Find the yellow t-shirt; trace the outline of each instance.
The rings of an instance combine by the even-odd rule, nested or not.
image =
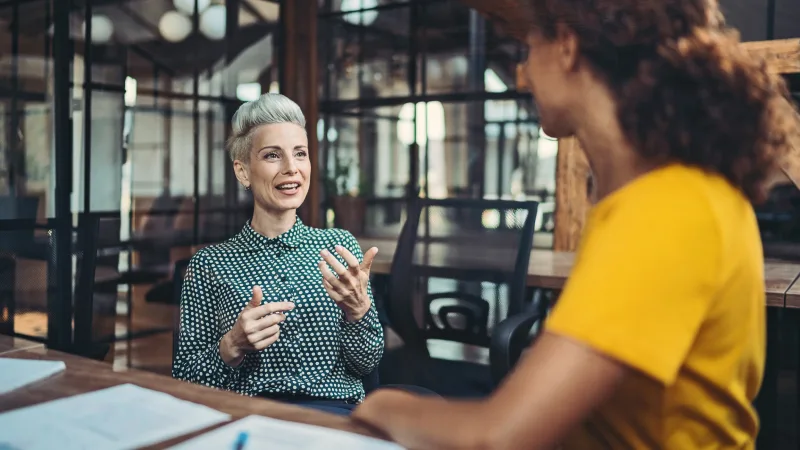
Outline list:
[[[565,449],[753,449],[759,421],[751,403],[760,387],[765,363],[765,291],[762,247],[754,211],[745,197],[721,177],[676,163],[645,174],[602,200],[591,212],[572,273],[545,327],[552,333],[572,338],[635,369],[613,397],[593,414],[565,443]]]

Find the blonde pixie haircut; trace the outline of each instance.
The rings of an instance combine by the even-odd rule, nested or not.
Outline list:
[[[253,131],[263,125],[286,123],[296,124],[305,130],[306,121],[303,112],[295,102],[281,94],[268,93],[261,95],[258,99],[242,104],[235,113],[232,120],[232,136],[227,140],[226,148],[232,161],[238,160],[245,164],[249,163]]]

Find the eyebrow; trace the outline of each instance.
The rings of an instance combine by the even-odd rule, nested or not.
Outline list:
[[[277,145],[268,145],[257,150],[257,152],[261,152],[263,150],[283,150],[283,148]],[[307,145],[298,145],[294,147],[294,150],[301,149],[307,149]]]

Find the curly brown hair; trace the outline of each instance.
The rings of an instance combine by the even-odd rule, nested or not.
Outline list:
[[[566,25],[577,34],[580,55],[610,88],[616,100],[618,118],[628,140],[644,157],[659,162],[678,161],[721,174],[756,204],[766,199],[768,187],[766,182],[777,169],[780,159],[789,151],[799,132],[796,112],[789,102],[785,82],[781,76],[768,71],[765,62],[755,60],[740,47],[737,33],[727,28],[715,0],[528,0],[534,29],[550,40],[556,37],[558,24]]]

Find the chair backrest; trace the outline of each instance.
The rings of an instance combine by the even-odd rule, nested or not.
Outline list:
[[[103,359],[110,348],[110,344],[97,342],[104,336],[97,336],[110,333],[96,332],[96,326],[95,315],[97,307],[95,300],[95,286],[101,216],[89,213],[82,213],[79,217],[76,247],[75,251],[77,263],[74,294],[74,347],[77,354],[97,359]],[[108,332],[113,333],[113,325]]]
[[[36,219],[40,200],[39,197],[13,197],[5,195],[0,197],[0,220],[29,219]],[[34,242],[34,228],[27,228],[12,231],[8,230],[0,235],[0,251],[5,250],[17,250],[22,246]]]
[[[364,224],[363,237],[384,238],[396,238],[400,235],[405,222],[406,222],[408,201],[404,198],[371,198],[366,201],[366,208],[364,214]]]
[[[488,347],[491,327],[507,316],[522,312],[526,293],[526,281],[532,245],[537,202],[526,202],[462,199],[414,199],[409,208],[408,218],[399,239],[391,270],[391,292],[387,310],[391,324],[407,345],[423,349],[428,339],[441,339]]]

